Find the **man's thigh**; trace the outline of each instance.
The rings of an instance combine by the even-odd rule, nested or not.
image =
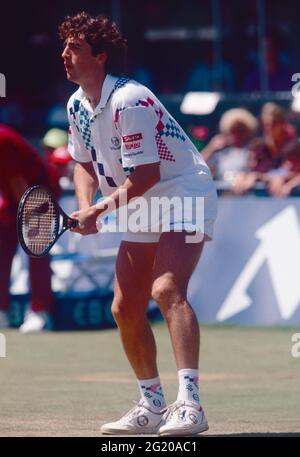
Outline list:
[[[151,294],[151,287],[155,254],[156,256],[157,243],[143,243],[122,241],[120,247],[116,262],[115,285],[115,300],[132,303],[143,302],[143,307],[147,304]]]
[[[161,280],[169,286],[173,284],[182,294],[186,294],[186,292],[189,280],[200,258],[204,245],[204,241],[196,243],[186,243],[186,232],[163,232],[158,243],[153,274],[153,284],[154,284]]]

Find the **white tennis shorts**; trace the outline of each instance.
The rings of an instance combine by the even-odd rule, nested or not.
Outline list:
[[[123,241],[147,243],[157,243],[162,233],[174,231],[184,231],[196,233],[203,236],[198,237],[199,240],[203,239],[208,241],[213,239],[213,231],[217,213],[217,195],[211,175],[202,171],[199,173],[194,173],[189,175],[181,176],[160,182],[143,195],[143,202],[140,201],[140,197],[129,203],[129,216],[127,216],[127,222],[137,221],[136,224],[129,223],[125,229],[122,238]]]

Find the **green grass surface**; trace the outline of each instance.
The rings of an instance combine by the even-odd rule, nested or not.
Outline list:
[[[100,436],[99,429],[104,422],[117,419],[132,406],[132,400],[138,399],[138,387],[121,346],[117,330],[90,332],[64,332],[22,335],[16,330],[1,331],[6,335],[7,358],[0,358],[0,436]],[[296,329],[267,329],[208,327],[201,328],[201,397],[211,428],[205,435],[239,434],[300,433],[300,358],[293,358],[291,354],[291,338]],[[177,394],[177,373],[167,330],[163,322],[153,326],[158,346],[158,362],[167,402],[173,402]]]

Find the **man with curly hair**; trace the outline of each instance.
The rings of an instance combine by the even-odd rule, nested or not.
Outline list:
[[[96,233],[104,216],[112,207],[119,208],[124,204],[123,198],[126,193],[126,203],[143,198],[149,205],[157,197],[200,198],[204,205],[204,217],[201,224],[196,227],[170,209],[169,224],[163,224],[158,213],[154,231],[152,224],[139,230],[128,229],[123,235],[116,264],[115,289],[112,312],[118,327],[124,349],[138,381],[141,398],[137,405],[119,420],[102,426],[101,431],[106,434],[133,434],[192,435],[208,430],[207,420],[200,404],[198,376],[198,366],[200,339],[199,326],[193,310],[187,299],[188,282],[199,260],[205,241],[212,239],[214,222],[216,215],[216,193],[209,169],[185,133],[152,92],[140,84],[122,75],[127,43],[115,25],[104,16],[93,17],[84,12],[65,19],[59,30],[65,45],[62,55],[68,78],[80,86],[68,102],[70,129],[69,151],[76,162],[74,173],[74,182],[80,210],[72,214],[81,224],[73,230],[83,235]],[[156,362],[156,343],[145,313],[151,296],[156,300],[168,326],[178,370],[179,390],[177,400],[167,409]],[[93,206],[93,199],[99,186],[105,199]]]

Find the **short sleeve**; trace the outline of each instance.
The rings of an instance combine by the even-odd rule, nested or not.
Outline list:
[[[74,127],[70,125],[69,127],[68,136],[68,151],[73,159],[79,162],[87,162],[91,161],[91,157],[87,150],[78,134],[77,136],[74,130]]]
[[[86,149],[77,126],[73,118],[70,114],[69,109],[70,101],[68,104],[68,118],[69,122],[68,139],[68,151],[73,159],[79,162],[91,162],[91,157],[89,151]]]
[[[154,116],[151,108],[145,107],[129,107],[120,113],[117,125],[121,139],[121,145],[122,167],[133,167],[146,164],[155,163],[160,161],[158,153],[155,135],[156,135],[155,122]]]

